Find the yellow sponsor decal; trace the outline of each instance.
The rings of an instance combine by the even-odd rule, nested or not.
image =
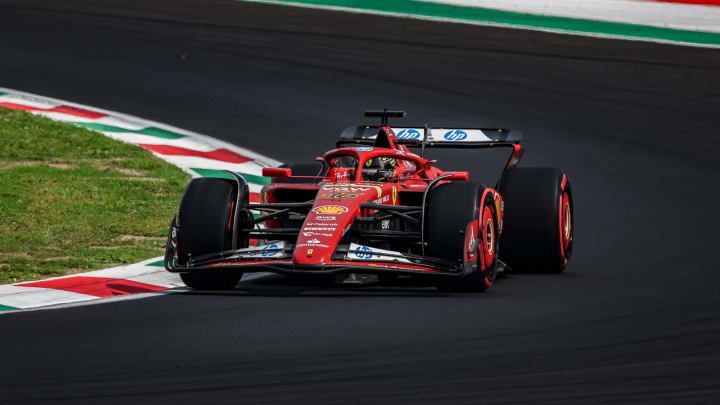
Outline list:
[[[394,185],[392,188],[392,205],[397,205],[397,201],[398,191],[396,187]]]
[[[317,207],[312,211],[318,214],[338,214],[348,212],[348,208],[344,207],[345,206],[333,205],[325,205]]]

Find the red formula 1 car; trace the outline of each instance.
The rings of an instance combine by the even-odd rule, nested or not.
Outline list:
[[[385,278],[422,278],[444,291],[484,291],[492,285],[497,274],[510,267],[516,270],[539,272],[562,272],[569,262],[573,243],[572,190],[567,176],[562,170],[551,168],[516,168],[523,151],[519,132],[502,129],[464,129],[390,128],[388,118],[405,116],[404,111],[366,111],[366,117],[379,117],[382,125],[353,127],[343,130],[337,147],[316,160],[323,164],[263,169],[263,175],[274,179],[261,190],[261,204],[250,203],[247,183],[240,174],[228,172],[235,179],[199,178],[191,181],[184,192],[178,214],[171,224],[164,265],[168,271],[180,273],[187,286],[200,289],[233,288],[244,272],[267,272],[304,276],[331,276],[337,280]],[[423,156],[426,148],[490,148],[507,147],[513,150],[500,178],[494,188],[470,181],[469,172],[444,172]],[[411,152],[409,148],[420,148],[419,154]]]

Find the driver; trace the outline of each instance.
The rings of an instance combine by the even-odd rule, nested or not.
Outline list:
[[[395,177],[397,166],[397,159],[390,157],[376,157],[365,162],[362,172],[363,179],[366,181],[387,182],[391,181]]]

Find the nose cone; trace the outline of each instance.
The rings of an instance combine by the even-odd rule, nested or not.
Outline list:
[[[299,235],[293,257],[293,261],[298,264],[323,264],[332,260],[332,255],[344,233],[352,224],[359,211],[360,204],[369,201],[373,201],[381,197],[383,192],[382,187],[371,185],[359,185],[344,183],[338,183],[322,186],[317,195],[313,208],[307,216]]]

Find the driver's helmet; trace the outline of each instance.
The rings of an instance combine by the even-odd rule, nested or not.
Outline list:
[[[362,176],[364,181],[388,182],[392,180],[395,176],[397,165],[397,159],[390,157],[376,157],[366,161],[362,169]]]

